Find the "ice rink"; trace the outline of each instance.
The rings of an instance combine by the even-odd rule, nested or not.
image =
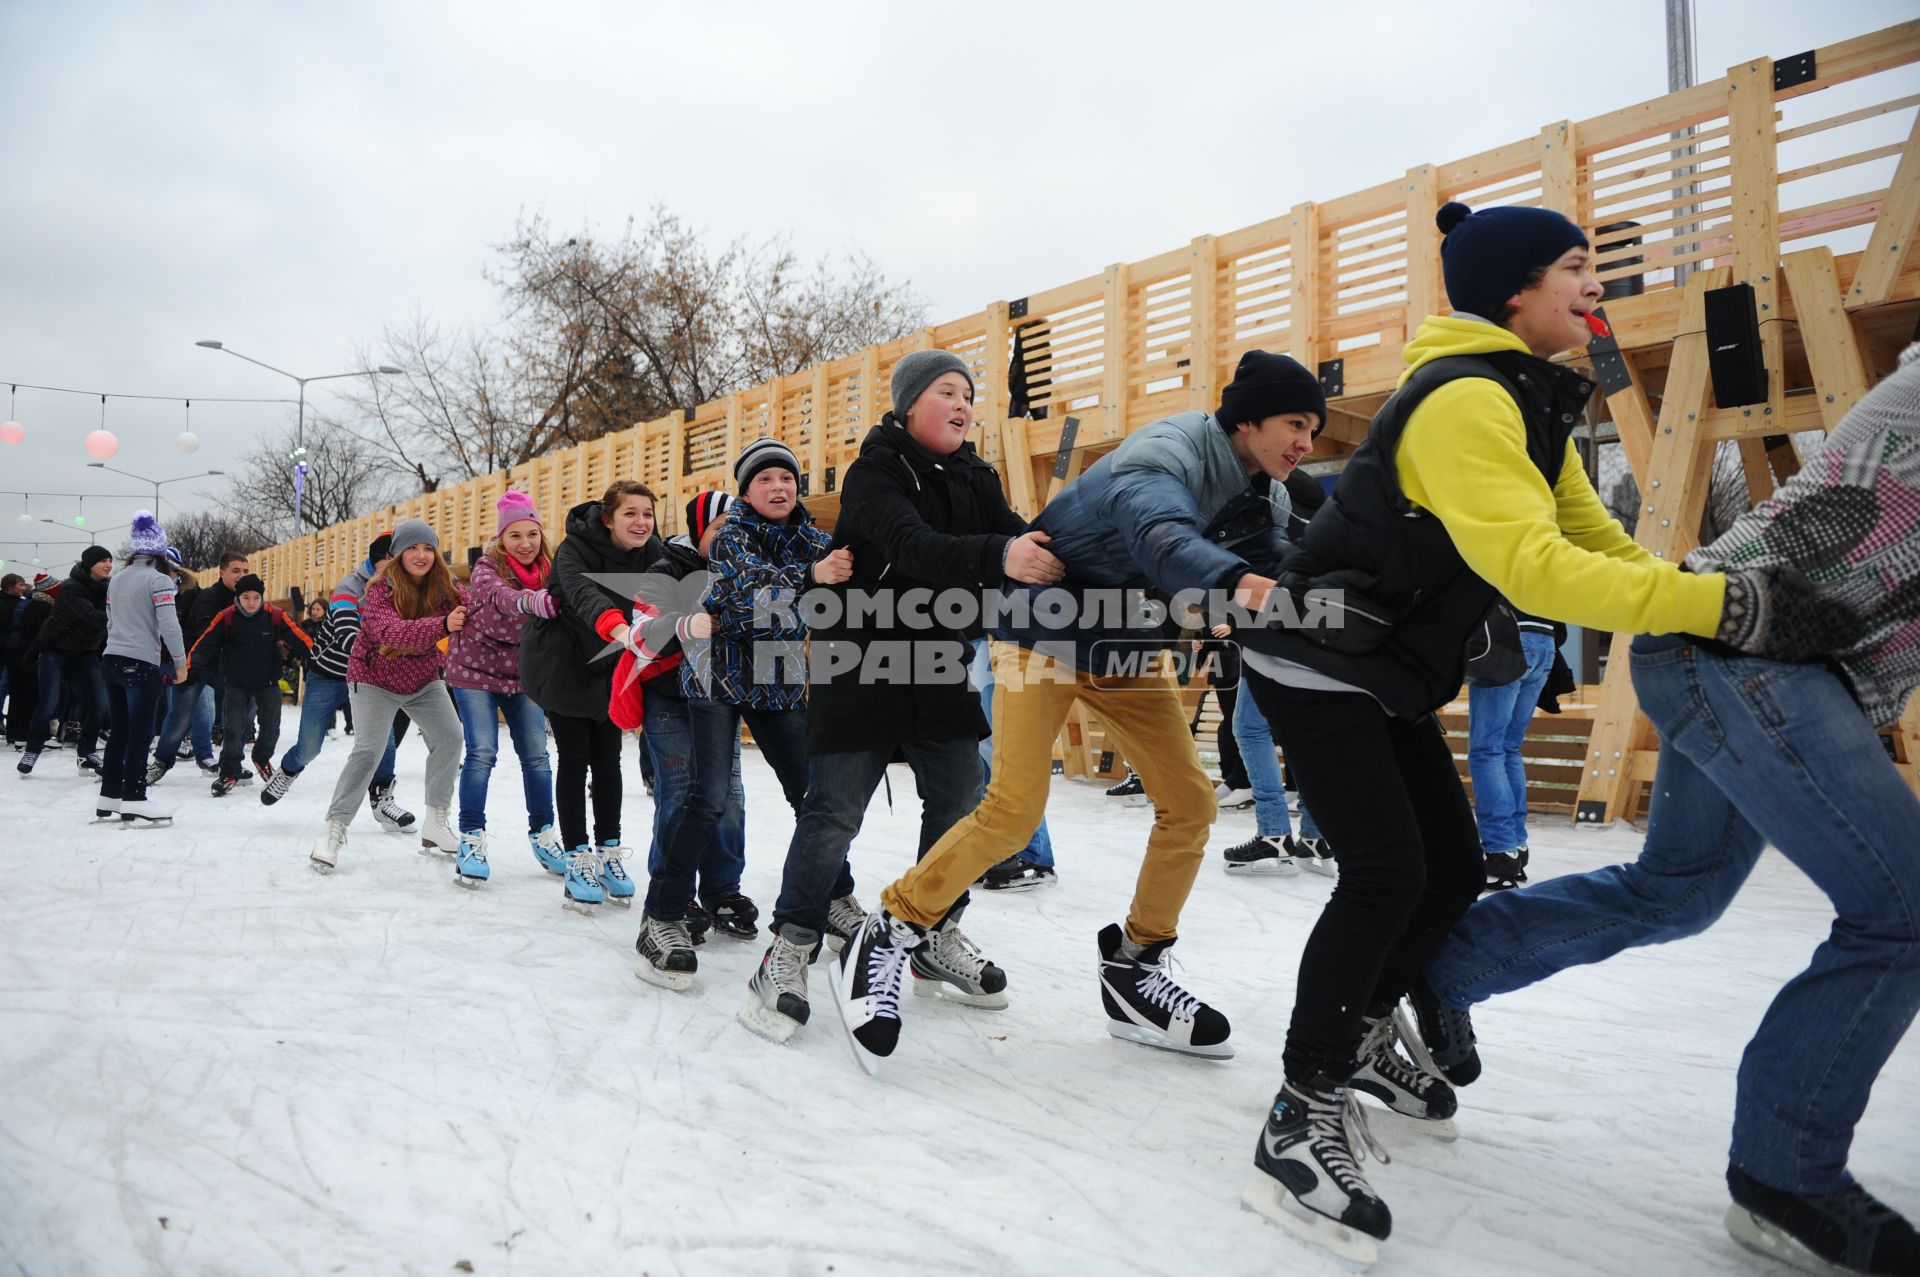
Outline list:
[[[1009,974],[1012,1007],[991,1013],[908,998],[901,1048],[877,1080],[860,1073],[839,1033],[822,971],[812,981],[814,1020],[783,1048],[750,1035],[734,1018],[762,944],[710,939],[692,992],[671,994],[633,976],[637,908],[576,916],[526,848],[517,769],[505,744],[492,798],[493,880],[477,893],[455,888],[450,864],[359,815],[338,873],[322,879],[305,860],[348,741],[336,739],[277,808],[258,805],[259,784],[217,801],[189,766],[154,791],[181,806],[170,830],[90,826],[91,788],[75,776],[70,753],[47,754],[31,781],[0,771],[0,1268],[25,1274],[504,1274],[1317,1274],[1342,1270],[1238,1205],[1255,1137],[1276,1086],[1299,946],[1331,887],[1328,879],[1228,880],[1218,851],[1253,832],[1252,812],[1222,813],[1182,927],[1180,979],[1231,1016],[1238,1058],[1219,1064],[1109,1039],[1094,984],[1095,932],[1123,914],[1152,812],[1056,778],[1050,810],[1060,885],[1003,898],[977,893],[966,929]],[[1720,1225],[1735,1064],[1766,1003],[1827,932],[1826,902],[1780,856],[1768,855],[1724,921],[1704,936],[1569,973],[1477,1012],[1486,1077],[1461,1093],[1460,1140],[1442,1145],[1384,1117],[1373,1124],[1394,1160],[1365,1167],[1396,1219],[1377,1274],[1701,1274],[1787,1272],[1737,1248]],[[1858,1177],[1909,1216],[1920,1211],[1920,1044],[1907,1040],[1884,1073],[1853,1150]],[[911,860],[917,805],[909,771],[897,766],[853,852],[864,901]],[[749,753],[748,891],[770,915],[792,820],[769,768]],[[1544,818],[1533,829],[1535,879],[1633,856],[1635,830],[1580,831]],[[643,844],[651,813],[629,743],[626,842]],[[419,812],[425,751],[415,738],[401,750],[401,800]]]

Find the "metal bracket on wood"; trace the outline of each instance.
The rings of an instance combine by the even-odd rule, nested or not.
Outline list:
[[[809,495],[810,485],[810,474],[803,471],[800,475],[798,481],[799,494],[803,497]]]
[[[1080,419],[1069,415],[1064,422],[1053,468],[1053,478],[1063,479],[1067,477]]]
[[[1330,397],[1338,397],[1344,395],[1344,358],[1337,358],[1320,362],[1317,375],[1324,393]]]
[[[1108,772],[1112,769],[1115,756],[1112,750],[1101,751],[1097,771],[1103,774]]]
[[[1774,62],[1774,89],[1776,93],[1817,79],[1816,54],[1812,50]]]
[[[693,407],[686,407],[682,409],[682,415],[683,423],[692,423],[695,419],[697,410]]]
[[[830,467],[826,468],[826,482],[825,491],[831,492],[836,490],[837,472],[837,467]]]
[[[1605,823],[1606,805],[1603,801],[1589,800],[1577,802],[1575,819],[1577,824],[1588,824],[1597,825]]]
[[[1029,298],[1023,297],[1009,303],[1008,315],[1010,319],[1018,319],[1028,316]]]

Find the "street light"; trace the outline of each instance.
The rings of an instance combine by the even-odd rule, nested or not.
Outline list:
[[[207,339],[196,341],[197,346],[224,352],[294,380],[299,385],[299,403],[297,425],[296,445],[290,458],[295,465],[295,493],[294,516],[296,533],[300,523],[307,453],[304,443],[304,394],[306,383],[313,381],[380,374],[392,375],[403,373],[403,369],[387,364],[371,368],[304,378],[226,347],[220,340]]]
[[[152,484],[154,488],[155,515],[160,514],[160,488],[166,484],[188,481],[206,477],[224,476],[225,472],[219,469],[213,469],[187,476],[158,480],[110,466],[103,462],[88,462],[87,467],[101,469]]]

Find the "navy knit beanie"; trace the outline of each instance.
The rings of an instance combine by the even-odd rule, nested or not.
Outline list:
[[[1249,350],[1239,360],[1232,382],[1224,389],[1216,420],[1230,434],[1239,423],[1258,423],[1276,415],[1310,412],[1317,420],[1313,432],[1316,436],[1325,425],[1327,415],[1324,391],[1314,374],[1291,357],[1259,350]]]
[[[1455,200],[1440,207],[1435,220],[1444,237],[1441,251],[1445,289],[1453,308],[1491,321],[1500,314],[1509,298],[1522,291],[1535,271],[1552,264],[1570,249],[1589,246],[1588,238],[1581,229],[1560,212],[1532,207],[1504,206],[1473,211]]]

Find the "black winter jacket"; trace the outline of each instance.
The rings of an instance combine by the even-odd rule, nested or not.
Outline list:
[[[197,590],[182,614],[182,636],[190,653],[218,614],[235,605],[235,593],[216,577],[212,584]],[[218,676],[212,668],[202,673],[196,669],[189,675],[194,681],[203,681]]]
[[[39,650],[98,654],[104,649],[107,633],[105,606],[107,581],[94,581],[88,568],[76,562],[54,599],[52,609],[38,633]]]
[[[914,441],[891,412],[867,435],[844,480],[832,547],[852,549],[855,573],[843,586],[814,588],[873,594],[888,592],[897,604],[909,590],[991,589],[1003,582],[1007,544],[1026,529],[1024,521],[1006,503],[998,474],[968,443],[940,458]],[[988,726],[967,676],[972,641],[981,629],[911,628],[896,614],[891,625],[838,623],[813,629],[808,724],[808,748],[814,753],[841,753],[897,745],[906,741],[986,737]],[[925,665],[934,656],[957,677],[935,678]],[[828,681],[821,680],[828,661],[847,663]],[[887,661],[886,681],[871,681]]]
[[[605,719],[620,647],[611,644],[604,631],[615,612],[621,622],[632,623],[636,593],[659,614],[641,621],[642,641],[661,658],[678,652],[677,615],[667,603],[671,584],[705,567],[695,551],[665,544],[656,535],[635,550],[619,550],[602,521],[599,501],[577,504],[566,517],[566,537],[554,554],[549,589],[560,599],[560,614],[553,619],[532,618],[520,647],[519,670],[524,692],[544,710],[573,717]],[[679,695],[677,677],[659,677],[646,682],[646,695]],[[589,577],[616,578],[610,582]]]
[[[281,608],[265,603],[251,616],[244,614],[236,604],[217,613],[189,650],[189,676],[203,681],[218,669],[226,687],[252,691],[271,688],[280,680],[283,666],[278,645],[285,642],[290,652],[303,656],[311,650],[311,640]]]

